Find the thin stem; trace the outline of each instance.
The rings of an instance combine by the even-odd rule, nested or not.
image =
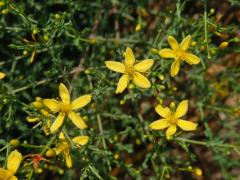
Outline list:
[[[107,150],[107,147],[106,142],[104,136],[102,122],[101,117],[98,113],[97,115],[97,120],[100,133],[100,134],[102,138],[102,142],[104,150]],[[109,160],[107,158],[107,162],[109,170],[110,172],[111,170],[111,168]]]
[[[207,14],[207,0],[205,0],[204,9],[204,27],[205,41],[207,49],[207,59],[211,58],[210,57],[210,55],[208,43],[208,30],[207,23],[208,25],[208,21],[207,17],[208,19]]]
[[[20,146],[28,148],[43,148],[45,146],[39,145],[38,147],[38,145],[24,144],[20,144]]]
[[[211,146],[209,145],[213,146],[226,148],[230,148],[233,149],[240,157],[240,152],[236,146],[232,144],[224,144],[214,143],[210,143],[208,142],[195,140],[182,138],[181,137],[177,137],[176,140],[184,142],[188,142],[189,143],[201,145],[206,146]]]
[[[102,140],[103,148],[106,149],[107,149],[106,142],[103,134],[103,130],[101,118],[99,114],[97,114],[97,119],[100,133],[101,137],[102,135]]]
[[[1,152],[6,149],[9,145],[8,143],[7,145],[6,145],[0,149],[0,153]]]
[[[150,134],[149,130],[144,128],[143,126],[143,129],[146,133],[150,141],[154,140],[153,139],[151,135]],[[138,117],[142,124],[143,124],[144,121],[142,116],[139,112],[138,115]]]

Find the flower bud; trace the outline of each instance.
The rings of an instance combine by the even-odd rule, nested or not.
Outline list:
[[[13,139],[11,140],[10,141],[10,145],[14,147],[17,147],[20,143],[18,139]]]
[[[50,149],[48,150],[47,150],[45,154],[47,156],[45,157],[51,158],[55,156],[56,156],[56,154],[55,150],[51,149]]]

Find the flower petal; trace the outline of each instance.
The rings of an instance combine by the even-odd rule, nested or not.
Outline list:
[[[180,119],[179,119],[177,124],[182,130],[187,131],[192,131],[196,130],[197,126],[197,123],[195,123],[188,121]]]
[[[111,70],[116,72],[123,73],[125,72],[125,65],[119,62],[113,61],[105,61],[105,64],[107,68]]]
[[[85,106],[91,101],[92,97],[92,95],[88,94],[86,95],[84,95],[79,97],[73,101],[72,100],[71,106],[72,104],[72,110],[80,109],[81,108]]]
[[[132,66],[133,65],[135,61],[135,57],[133,53],[131,48],[127,47],[127,48],[125,52],[125,64],[129,66]]]
[[[155,61],[151,59],[148,59],[144,60],[140,62],[135,65],[134,66],[135,70],[140,72],[144,72],[143,73],[150,69],[152,66],[154,62]]]
[[[72,140],[73,142],[79,145],[84,145],[88,142],[89,138],[88,136],[76,136],[78,137],[74,137]]]
[[[168,42],[172,49],[175,50],[179,48],[179,45],[176,39],[172,36],[168,36]]]
[[[66,165],[69,169],[70,168],[72,167],[72,159],[70,154],[68,153],[64,153]]]
[[[188,49],[190,45],[191,41],[191,35],[189,35],[185,37],[182,41],[180,45],[181,49],[184,51]]]
[[[23,158],[21,153],[16,150],[15,150],[13,151],[12,151],[8,157],[7,162],[7,170],[9,170],[13,173],[11,174],[15,174],[17,171]]]
[[[175,52],[173,50],[168,48],[163,48],[165,49],[161,49],[159,52],[159,55],[163,58],[175,58],[176,56]]]
[[[58,155],[64,151],[64,150],[69,149],[69,143],[68,145],[67,141],[64,141],[58,144],[57,145],[54,149],[57,155]]]
[[[12,176],[12,172],[9,170],[5,170],[7,169],[0,168],[0,180],[10,180],[8,179]]]
[[[4,78],[6,75],[5,73],[0,72],[0,80]]]
[[[56,113],[60,111],[60,104],[62,103],[54,99],[44,99],[43,102],[43,104],[49,108],[52,112]]]
[[[63,123],[65,115],[65,114],[66,113],[60,112],[57,117],[55,121],[53,123],[50,128],[50,132],[53,133],[61,127]]]
[[[167,107],[163,107],[162,105],[158,105],[155,107],[155,111],[161,116],[162,116],[162,117],[167,119],[169,116],[170,114],[171,116],[171,112],[169,108]]]
[[[175,125],[170,125],[167,130],[166,133],[167,138],[169,138],[176,133],[177,129],[177,126]]]
[[[10,177],[11,178],[7,180],[17,180],[19,179],[15,176],[13,175]]]
[[[140,73],[138,72],[134,72],[133,79],[134,84],[139,87],[142,88],[150,88],[151,86],[151,84],[149,80],[144,76]]]
[[[77,114],[74,112],[72,111],[68,113],[68,117],[72,120],[73,124],[79,128],[79,129],[83,129],[87,128],[87,126],[83,119]]]
[[[27,116],[26,119],[29,123],[31,123],[35,122],[40,121],[39,117],[35,117]]]
[[[173,77],[177,75],[180,69],[180,60],[175,60],[172,64],[171,66],[170,75]]]
[[[168,121],[165,119],[159,119],[161,120],[157,120],[153,122],[149,125],[150,128],[156,130],[161,130],[167,128],[169,125]]]
[[[59,93],[62,100],[62,102],[66,103],[67,104],[71,103],[70,102],[70,95],[68,90],[66,86],[62,83],[60,83],[59,88]]]
[[[189,53],[187,53],[184,60],[191,65],[194,64],[198,64],[200,61],[200,57],[199,59],[196,55]]]
[[[129,82],[129,78],[128,75],[124,74],[124,76],[123,74],[119,80],[116,91],[115,92],[116,94],[121,93],[127,88]]]
[[[175,113],[174,112],[174,117],[177,119],[185,115],[188,109],[188,100],[185,100],[181,101],[181,102],[178,106]]]

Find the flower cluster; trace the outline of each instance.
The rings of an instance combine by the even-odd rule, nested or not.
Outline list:
[[[127,47],[125,54],[125,59],[123,63],[114,61],[106,61],[105,63],[107,68],[113,71],[118,72],[123,74],[118,82],[116,91],[115,92],[116,94],[121,93],[128,87],[130,80],[132,80],[134,84],[138,87],[147,89],[151,87],[151,82],[141,73],[145,73],[154,65],[154,60],[150,59],[143,60],[136,64],[135,63],[135,57],[133,53],[131,48]],[[185,100],[180,103],[175,112],[166,107],[165,109],[162,105],[158,105],[155,109],[158,114],[164,118],[159,120],[158,120],[150,124],[149,128],[156,130],[161,130],[167,128],[166,135],[168,139],[172,137],[177,131],[177,126],[179,126],[182,130],[187,131],[191,131],[196,130],[197,124],[182,119],[178,119],[186,114],[188,107],[188,102],[189,101]],[[180,45],[177,41],[173,36],[168,36],[168,42],[172,49],[165,48],[159,51],[159,55],[164,58],[173,58],[174,62],[172,63],[171,68],[170,75],[173,77],[177,75],[180,69],[180,65],[182,61],[185,61],[191,65],[193,64],[197,64],[201,61],[197,56],[187,51],[191,43],[191,35],[184,38]]]
[[[73,162],[72,164],[71,147],[79,147],[87,144],[90,137],[82,135],[71,138],[69,136],[62,127],[65,119],[69,119],[75,126],[81,130],[86,129],[87,125],[77,110],[82,108],[91,102],[92,98],[92,94],[87,94],[80,96],[71,101],[69,89],[62,83],[59,84],[59,94],[60,98],[45,99],[38,97],[36,99],[31,105],[40,115],[32,114],[26,118],[28,122],[43,122],[43,128],[46,135],[58,133],[58,138],[55,142],[55,147],[46,152],[49,157],[54,154],[63,156],[67,167],[71,169]],[[150,74],[147,73],[155,63],[154,59],[147,59],[137,62],[131,48],[127,47],[125,53],[125,58],[123,63],[115,61],[106,61],[105,63],[106,67],[115,72],[122,73],[122,75],[117,83],[116,94],[121,93],[129,86],[131,82],[140,88],[147,89],[151,87],[151,81],[146,77]],[[187,121],[181,118],[187,113],[188,107],[188,100],[183,100],[175,110],[175,107],[168,108],[159,104],[155,108],[156,111],[162,118],[151,123],[149,127],[154,130],[162,130],[167,128],[166,133],[167,139],[170,139],[176,132],[178,127],[185,131],[193,131],[197,129],[197,124],[192,122]],[[171,36],[168,37],[168,41],[172,49],[165,48],[159,51],[159,55],[164,58],[172,58],[175,60],[172,64],[170,73],[172,77],[176,76],[179,71],[181,62],[185,61],[191,64],[198,64],[201,60],[196,56],[187,51],[191,42],[191,36],[189,35],[180,44]],[[7,169],[0,168],[0,176],[6,179],[16,179],[15,174],[22,160],[22,155],[16,150],[11,152],[8,158],[7,165]],[[40,159],[38,157],[35,164],[35,169],[37,169]],[[0,72],[0,80],[6,75]]]

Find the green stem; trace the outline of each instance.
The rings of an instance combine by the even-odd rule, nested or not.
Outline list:
[[[39,145],[38,147],[38,145],[24,144],[20,144],[20,146],[28,148],[43,148],[45,146]]]
[[[107,147],[106,142],[104,136],[102,122],[101,117],[98,113],[97,115],[97,120],[100,133],[100,134],[102,138],[102,142],[104,150],[107,150]],[[107,162],[109,171],[111,171],[111,167],[110,162],[107,158]]]
[[[6,145],[0,149],[0,153],[1,152],[6,149],[9,145],[8,143],[7,145]]]
[[[233,149],[240,157],[240,152],[239,150],[235,145],[231,144],[224,144],[214,143],[210,143],[208,142],[195,140],[182,138],[181,137],[177,137],[176,140],[189,143],[201,145],[206,146],[211,146],[209,145],[217,147],[229,148]]]
[[[204,27],[205,41],[207,49],[207,59],[211,58],[209,51],[208,40],[208,30],[207,23],[208,25],[208,21],[207,17],[208,19],[207,14],[207,0],[205,0],[204,9]]]

